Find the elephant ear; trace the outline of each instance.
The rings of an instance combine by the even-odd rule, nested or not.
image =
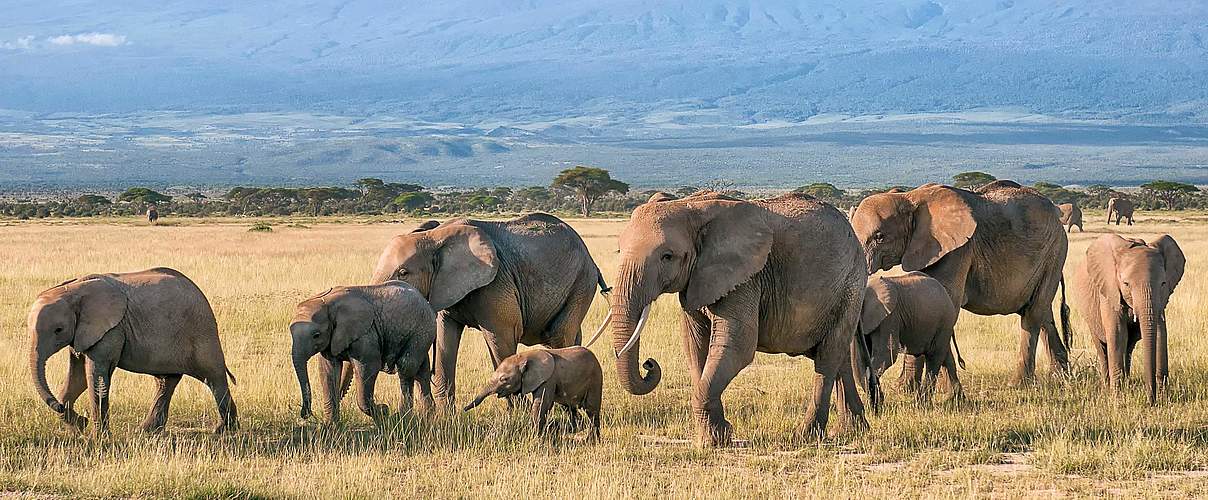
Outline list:
[[[93,278],[80,281],[76,293],[78,298],[77,313],[77,321],[72,347],[76,352],[84,352],[93,346],[109,331],[116,327],[125,316],[128,308],[128,298],[124,292],[104,278]]]
[[[372,328],[374,313],[373,308],[369,302],[363,298],[350,295],[346,295],[328,303],[328,314],[332,329],[330,351],[334,356],[339,356],[354,342]]]
[[[466,224],[458,224],[448,227],[431,230],[439,245],[436,255],[436,268],[429,295],[429,301],[434,311],[446,309],[460,301],[469,293],[488,284],[494,280],[498,269],[497,256],[494,246],[485,233],[479,228]]]
[[[1102,236],[1089,246],[1086,253],[1086,268],[1090,288],[1113,310],[1120,310],[1122,297],[1118,284],[1117,253],[1121,250],[1131,247],[1134,243],[1114,234]]]
[[[696,310],[715,302],[748,280],[766,265],[773,242],[773,234],[765,219],[764,209],[746,201],[714,200],[699,203],[707,205],[703,212],[705,220],[698,234],[697,255],[683,297],[683,307],[688,310]]]
[[[552,377],[555,369],[555,363],[553,355],[543,350],[534,352],[528,356],[522,368],[521,389],[521,394],[528,394],[533,392]]]
[[[1175,240],[1170,235],[1162,235],[1151,245],[1162,253],[1164,258],[1164,265],[1168,286],[1171,291],[1175,288],[1182,278],[1186,261],[1185,256]]]
[[[896,307],[896,296],[892,291],[888,282],[882,277],[874,277],[870,282],[868,287],[866,287],[860,322],[860,333],[867,336],[880,325]]]
[[[904,271],[918,271],[930,266],[946,255],[967,243],[976,230],[977,225],[972,208],[955,190],[945,187],[935,187],[925,190],[921,199],[915,203],[913,215],[913,230],[909,237],[901,262]]]

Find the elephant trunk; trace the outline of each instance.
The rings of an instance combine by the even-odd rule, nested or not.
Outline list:
[[[617,355],[616,362],[617,372],[623,387],[632,395],[644,395],[654,391],[661,379],[661,366],[653,359],[648,359],[640,365],[648,371],[644,377],[639,373],[638,360],[640,349],[639,337],[648,317],[649,309],[657,293],[642,293],[636,285],[640,274],[631,266],[623,265],[618,282],[615,301],[610,312],[613,337],[613,347]]]
[[[479,405],[492,394],[496,392],[497,388],[492,384],[487,384],[473,400],[463,408],[463,411],[469,411]]]
[[[298,379],[301,395],[301,404],[300,417],[304,419],[309,418],[312,414],[312,394],[309,380],[307,363],[310,357],[307,353],[296,349],[292,356],[295,373]]]
[[[46,363],[50,356],[54,353],[54,349],[52,349],[43,342],[39,342],[36,335],[31,347],[29,360],[30,366],[31,378],[38,396],[55,412],[61,414],[65,413],[65,406],[55,398],[49,387],[46,376]]]
[[[1142,306],[1137,315],[1141,333],[1143,346],[1143,366],[1145,383],[1148,390],[1150,405],[1155,404],[1157,396],[1157,347],[1161,309],[1156,305],[1151,289],[1145,288],[1139,292],[1139,302]]]

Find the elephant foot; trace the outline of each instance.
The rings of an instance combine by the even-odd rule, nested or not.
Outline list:
[[[147,434],[152,434],[150,435],[158,434],[164,431],[166,426],[164,422],[146,422],[140,426],[141,431]]]
[[[858,415],[849,415],[845,417],[830,429],[829,437],[833,438],[845,434],[856,434],[866,432],[870,426],[863,414]]]
[[[1008,383],[1008,386],[1012,388],[1024,388],[1036,386],[1036,378],[1034,373],[1017,373],[1012,377]]]
[[[213,429],[213,434],[218,435],[229,433],[237,431],[239,427],[237,421],[230,421],[226,422],[222,422],[216,425]]]
[[[63,422],[76,431],[76,432],[83,433],[88,423],[88,419],[69,409],[63,414],[62,418]]]
[[[731,424],[723,418],[718,422],[706,422],[698,428],[698,446],[702,448],[723,447],[731,446],[733,434],[733,428]]]

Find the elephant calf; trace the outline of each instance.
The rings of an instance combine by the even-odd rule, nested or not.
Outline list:
[[[948,343],[954,339],[954,328],[959,311],[952,302],[942,283],[920,272],[911,272],[900,276],[873,276],[869,278],[864,299],[857,342],[862,342],[868,360],[859,355],[859,348],[853,351],[853,366],[867,369],[866,377],[859,377],[865,385],[873,408],[878,409],[883,398],[878,383],[881,376],[894,362],[899,351],[907,353],[908,387],[919,387],[919,399],[928,399],[934,390],[935,380],[941,367],[945,370],[953,398],[959,399],[962,395],[952,351]],[[926,369],[926,375],[915,367]]]
[[[567,348],[547,350],[543,349],[531,350],[516,354],[503,360],[482,390],[464,410],[468,411],[480,404],[492,394],[502,397],[533,394],[532,421],[538,432],[544,432],[548,413],[554,402],[558,403],[566,410],[572,421],[572,425],[577,427],[579,407],[585,411],[592,424],[587,438],[593,441],[599,439],[602,389],[602,372],[600,364],[592,352],[585,348],[576,346]]]
[[[420,411],[432,409],[431,368],[428,356],[436,335],[435,314],[421,294],[406,282],[388,281],[380,285],[336,287],[298,304],[291,326],[293,364],[300,386],[302,401],[301,418],[311,416],[311,394],[307,365],[309,358],[321,353],[320,369],[325,408],[331,423],[339,422],[339,403],[351,384],[353,372],[358,382],[358,405],[361,411],[377,420],[389,412],[385,405],[374,404],[374,389],[378,372],[397,373],[401,384],[402,401],[400,411],[405,412],[412,408],[416,395],[420,398]],[[342,373],[341,367],[345,361],[351,362],[352,370]]]
[[[1144,344],[1143,362],[1150,403],[1154,403],[1159,390],[1164,388],[1168,374],[1167,329],[1165,312],[1170,296],[1182,277],[1186,260],[1177,243],[1168,235],[1163,235],[1150,243],[1137,239],[1124,238],[1113,234],[1102,236],[1088,247],[1085,261],[1075,272],[1074,299],[1092,335],[1104,380],[1114,390],[1129,373],[1132,352],[1138,340]]]
[[[227,369],[213,312],[204,294],[190,279],[172,268],[155,268],[143,271],[115,274],[93,274],[65,282],[39,294],[29,313],[28,326],[32,343],[30,365],[33,381],[40,398],[69,424],[82,431],[88,421],[73,410],[74,402],[87,389],[90,393],[96,433],[107,433],[111,380],[115,368],[151,375],[159,379],[152,409],[141,427],[148,432],[158,432],[165,427],[171,398],[183,375],[194,377],[209,386],[216,401],[221,420],[215,429],[216,433],[237,429],[237,411],[229,391],[227,376],[234,378]],[[46,380],[45,363],[50,356],[69,345],[71,349],[67,379],[57,399],[51,394]]]

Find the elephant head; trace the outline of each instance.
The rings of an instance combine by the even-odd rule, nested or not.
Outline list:
[[[856,349],[852,366],[858,368],[856,379],[864,384],[874,410],[878,409],[883,399],[878,381],[893,363],[899,350],[900,340],[896,328],[883,323],[893,313],[898,303],[897,290],[891,282],[880,276],[871,276],[868,281],[859,322]]]
[[[766,219],[766,211],[753,203],[732,199],[713,193],[705,193],[678,200],[644,204],[635,210],[619,241],[620,257],[618,275],[612,295],[611,322],[618,374],[625,389],[632,394],[639,395],[651,392],[661,380],[661,367],[652,359],[647,359],[642,365],[648,372],[642,377],[638,369],[639,338],[653,301],[663,293],[678,293],[683,310],[697,310],[714,303],[764,268],[773,245],[773,234]]]
[[[51,394],[46,378],[45,365],[51,355],[70,345],[75,352],[84,352],[100,341],[104,334],[118,325],[126,315],[128,300],[124,292],[104,276],[90,276],[66,282],[39,294],[26,319],[31,338],[30,363],[31,378],[39,397],[56,413],[63,413],[66,407]]]
[[[975,195],[945,186],[927,185],[905,193],[882,193],[867,197],[859,205],[852,219],[853,229],[864,247],[869,271],[888,270],[899,263],[905,271],[922,270],[963,245],[972,237],[977,227],[969,197]]]
[[[1102,236],[1088,248],[1086,265],[1090,284],[1102,302],[1101,307],[1108,311],[1122,312],[1124,306],[1128,307],[1139,327],[1143,346],[1143,365],[1151,404],[1156,400],[1158,378],[1157,351],[1167,349],[1165,310],[1170,296],[1182,277],[1186,260],[1178,244],[1167,234],[1148,244],[1138,239],[1126,239],[1114,234]]]
[[[488,397],[493,394],[499,397],[506,397],[531,393],[551,378],[555,369],[554,356],[544,350],[535,350],[509,357],[501,362],[491,377],[476,397],[463,410],[468,411],[479,405]]]
[[[410,234],[395,236],[380,255],[372,279],[374,285],[393,279],[404,281],[416,288],[429,302],[435,311],[446,309],[460,301],[471,292],[492,282],[498,270],[497,255],[493,244],[484,231],[472,225],[459,222],[449,222],[433,227],[430,222]]]
[[[311,414],[311,391],[307,368],[309,359],[320,352],[330,359],[339,359],[354,341],[373,327],[374,310],[369,300],[343,291],[329,291],[301,302],[297,307],[290,328],[292,340],[292,361],[299,384],[302,398],[301,417],[308,418]]]

